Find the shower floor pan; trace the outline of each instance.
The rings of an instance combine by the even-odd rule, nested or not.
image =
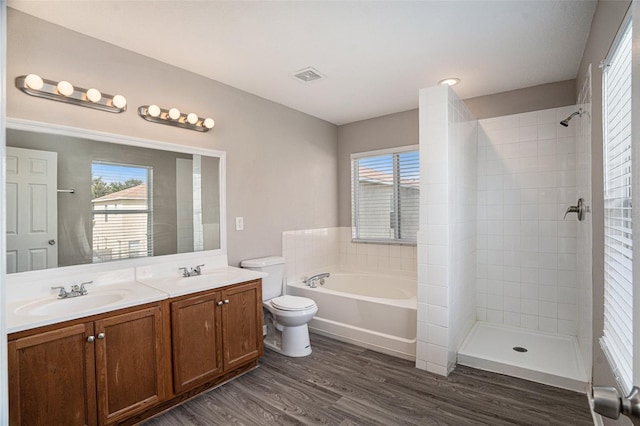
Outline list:
[[[587,392],[587,380],[576,337],[559,335],[481,322],[477,322],[471,330],[458,353],[458,363],[464,365],[575,391]]]

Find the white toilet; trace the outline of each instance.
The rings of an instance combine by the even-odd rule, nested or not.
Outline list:
[[[307,324],[319,310],[313,299],[288,295],[283,295],[283,285],[285,258],[277,256],[261,258],[245,260],[240,263],[243,268],[265,272],[269,275],[262,280],[262,292],[264,319],[267,331],[264,341],[264,346],[284,355],[294,357],[300,357],[308,355],[312,352],[309,337]]]

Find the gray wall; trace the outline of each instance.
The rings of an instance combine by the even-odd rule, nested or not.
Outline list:
[[[598,342],[603,330],[604,278],[604,229],[603,196],[603,150],[602,107],[602,74],[598,66],[605,57],[629,6],[630,1],[622,0],[620,1],[599,1],[594,17],[582,60],[579,69],[576,87],[581,87],[590,63],[592,67],[592,159],[592,200],[591,204],[593,231],[593,252],[592,265],[593,289],[593,384],[597,386],[608,385],[615,386],[615,380]],[[607,419],[606,424],[631,424],[626,419],[615,421]]]
[[[577,96],[576,91],[576,81],[573,79],[564,81],[549,83],[515,90],[472,98],[465,99],[464,102],[472,113],[477,119],[481,119],[521,113],[565,106],[575,104]]]
[[[224,151],[227,155],[227,224],[229,261],[233,265],[245,258],[281,253],[281,232],[285,230],[337,226],[337,127],[332,124],[198,75],[94,39],[8,8],[7,85],[7,116],[46,122]],[[15,76],[36,73],[53,81],[66,80],[80,87],[95,87],[106,93],[124,95],[128,101],[128,111],[122,114],[114,114],[28,96],[14,87]],[[214,118],[217,124],[211,133],[203,133],[147,122],[136,115],[137,106],[155,103],[163,107],[174,107]],[[235,231],[235,216],[244,216],[245,231]]]

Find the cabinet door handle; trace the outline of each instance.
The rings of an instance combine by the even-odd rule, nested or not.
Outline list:
[[[97,338],[98,339],[100,339],[101,340],[105,338],[105,333],[101,332],[102,333],[98,333]]]
[[[95,341],[95,336],[92,335],[87,337],[87,342],[89,342],[90,343]]]
[[[224,302],[224,304],[228,304],[231,302],[227,299],[225,299]]]
[[[223,301],[218,301],[217,304],[218,306],[222,306],[223,305]]]

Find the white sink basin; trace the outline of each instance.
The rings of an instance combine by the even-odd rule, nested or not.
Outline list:
[[[114,290],[98,291],[86,295],[70,298],[58,299],[56,295],[30,302],[15,309],[15,314],[19,315],[40,316],[46,316],[62,314],[70,312],[82,312],[109,305],[120,301],[126,297],[132,291],[125,289],[112,289]]]

